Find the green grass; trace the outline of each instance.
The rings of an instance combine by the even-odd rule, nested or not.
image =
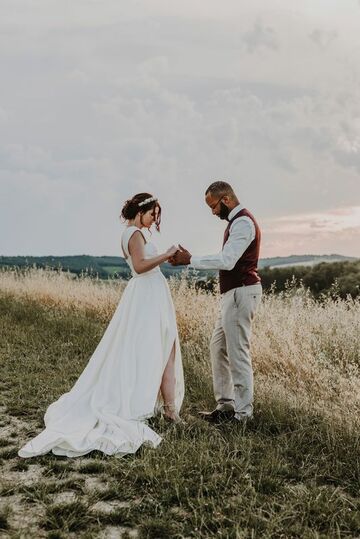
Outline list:
[[[8,518],[8,512],[5,510],[0,510],[0,532],[3,531],[7,530],[9,529]]]
[[[95,521],[88,512],[88,509],[84,503],[76,501],[72,503],[64,503],[49,505],[46,509],[46,514],[43,520],[40,524],[43,527],[48,530],[62,530],[68,532],[73,532],[81,530],[87,527],[87,526]]]
[[[96,461],[92,461],[90,462],[86,462],[80,466],[77,470],[79,473],[86,474],[100,474],[105,471],[106,467],[106,465],[102,462]]]
[[[109,275],[112,275],[120,273],[125,273],[127,270],[128,269],[120,266],[103,266],[102,269],[104,271]]]
[[[54,477],[54,475],[57,479],[62,480],[68,478],[73,469],[71,465],[71,464],[64,462],[57,462],[51,461],[50,463],[45,465],[46,470],[44,474],[48,477]]]
[[[9,460],[14,459],[12,458],[17,457],[17,448],[15,447],[6,447],[1,449],[0,450],[0,459]],[[11,442],[14,443],[14,440]]]
[[[13,443],[13,440],[0,439],[0,448],[2,448],[7,447]]]
[[[46,455],[25,462],[43,465],[42,478],[27,486],[15,481],[3,485],[1,494],[9,499],[15,494],[21,494],[24,506],[45,508],[44,516],[38,519],[37,526],[54,539],[74,532],[80,537],[95,537],[106,525],[136,528],[141,538],[219,537],[224,538],[297,538],[360,537],[360,433],[337,423],[330,423],[320,414],[311,413],[304,407],[291,408],[274,395],[271,400],[258,390],[255,419],[244,431],[230,424],[215,428],[199,420],[195,410],[211,406],[211,375],[202,376],[193,357],[183,354],[188,389],[183,411],[184,424],[171,426],[154,417],[150,423],[164,438],[158,449],[141,448],[137,454],[119,459],[96,453],[77,460]],[[106,326],[91,315],[56,311],[29,301],[19,301],[3,295],[0,299],[0,321],[6,338],[0,341],[1,381],[1,404],[6,405],[9,415],[36,422],[40,427],[46,407],[73,384],[95,347]],[[16,437],[8,441],[1,442],[0,456],[18,474],[26,474],[30,470],[16,454]],[[109,514],[92,510],[91,506],[97,501],[111,501],[128,502]],[[97,477],[107,484],[106,489],[89,492],[85,487],[85,480]],[[56,503],[53,496],[65,491],[76,492],[76,501]],[[0,513],[0,528],[11,527],[11,519],[6,513]],[[35,428],[29,424],[29,434]]]
[[[16,462],[12,465],[10,469],[13,471],[28,471],[29,469],[29,463],[23,460],[16,460]]]
[[[60,493],[64,491],[72,491],[83,494],[84,480],[74,479],[58,479],[54,480],[53,478],[46,478],[41,480],[30,485],[25,485],[18,488],[18,492],[28,498],[26,499],[32,500],[38,496],[44,497],[53,494]]]

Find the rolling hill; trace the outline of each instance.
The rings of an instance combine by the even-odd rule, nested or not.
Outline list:
[[[74,256],[0,256],[0,268],[5,267],[16,267],[20,268],[36,266],[42,268],[50,268],[67,270],[78,275],[82,273],[89,273],[97,276],[102,279],[106,279],[110,277],[120,277],[127,278],[131,275],[129,269],[123,257],[113,256],[101,256],[78,255]],[[333,254],[331,255],[294,255],[287,257],[282,257],[264,258],[259,261],[259,268],[275,268],[298,266],[311,266],[323,262],[330,262],[352,260],[356,258]],[[162,266],[163,273],[168,277],[182,271],[183,267],[176,268],[167,263]],[[199,271],[200,276],[204,276],[208,274],[215,274],[211,271]]]

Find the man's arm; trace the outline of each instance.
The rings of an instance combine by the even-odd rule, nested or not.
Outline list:
[[[196,269],[207,269],[228,270],[232,270],[239,259],[248,247],[255,237],[255,228],[251,219],[247,217],[240,217],[232,223],[228,241],[226,242],[222,251],[214,255],[196,256],[191,256],[190,265]]]

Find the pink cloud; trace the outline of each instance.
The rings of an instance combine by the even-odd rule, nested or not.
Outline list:
[[[286,256],[292,254],[305,254],[309,253],[322,254],[330,254],[335,253],[352,256],[360,256],[360,206],[344,208],[337,208],[324,212],[287,216],[275,219],[270,219],[263,223],[263,246],[261,256]]]

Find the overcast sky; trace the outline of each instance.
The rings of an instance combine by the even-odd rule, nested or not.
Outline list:
[[[162,236],[153,235],[161,248],[180,242],[196,255],[219,251],[224,223],[213,217],[204,202],[204,190],[214,180],[225,179],[233,185],[242,203],[255,214],[263,230],[262,257],[293,254],[332,253],[360,256],[360,0],[180,0],[0,0],[0,255],[120,255],[121,222],[119,216],[123,202],[137,192],[147,191],[158,196],[163,208]]]

